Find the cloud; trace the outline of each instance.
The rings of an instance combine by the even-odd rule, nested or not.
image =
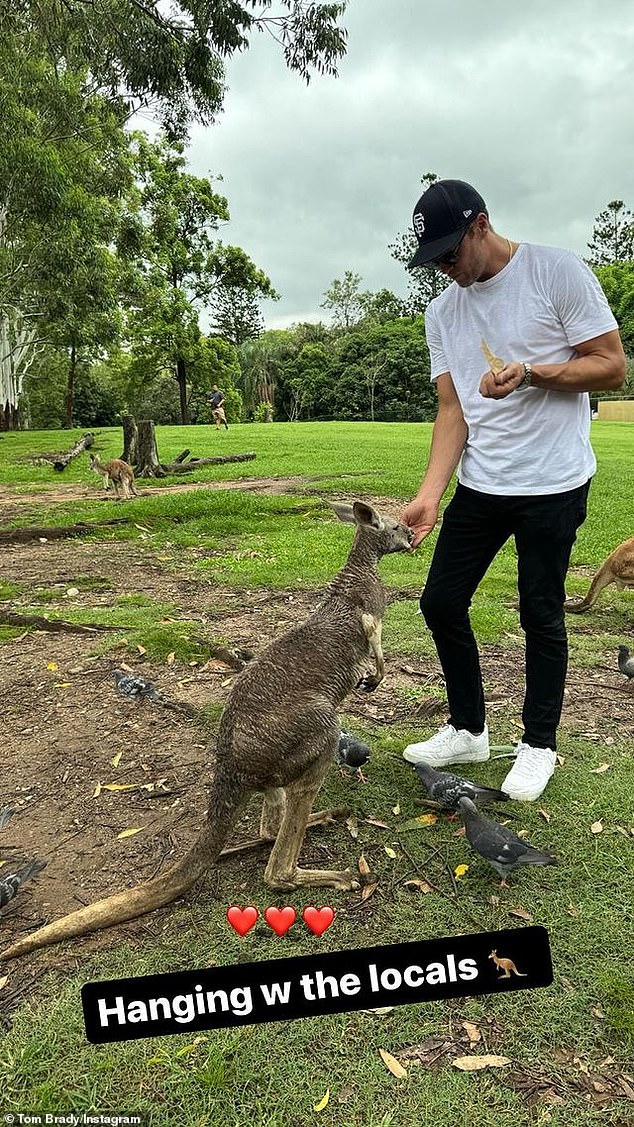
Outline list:
[[[256,36],[249,51],[229,63],[226,108],[214,127],[193,129],[190,163],[196,175],[221,174],[233,218],[221,237],[242,246],[270,276],[282,299],[264,307],[269,328],[304,319],[328,319],[320,306],[325,289],[348,269],[361,274],[363,288],[405,291],[405,271],[389,257],[388,244],[407,227],[426,171],[473,181],[488,203],[496,229],[514,238],[563,245],[584,255],[595,215],[614,197],[634,206],[628,194],[634,171],[630,67],[634,51],[634,27],[621,0],[533,1],[530,7],[492,0],[485,5],[449,0],[435,7],[410,0],[351,0],[345,20],[349,33],[348,52],[337,79],[315,77],[308,86],[285,69],[279,48],[267,34]]]

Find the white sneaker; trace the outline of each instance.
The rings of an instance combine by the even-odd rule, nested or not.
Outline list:
[[[435,767],[442,767],[452,764],[479,762],[489,759],[489,750],[488,729],[486,725],[481,735],[474,735],[467,730],[457,730],[452,724],[447,724],[428,740],[408,745],[402,755],[410,763],[423,763]]]
[[[511,799],[522,801],[533,801],[541,795],[553,774],[556,760],[556,753],[551,749],[534,748],[520,741],[518,745],[517,757],[513,766],[501,785],[500,789],[507,793]]]

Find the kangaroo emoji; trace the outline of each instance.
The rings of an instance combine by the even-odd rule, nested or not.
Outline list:
[[[510,978],[512,972],[519,977],[527,977],[527,974],[518,971],[512,959],[508,958],[499,958],[495,949],[490,954],[488,958],[493,960],[495,965],[506,973],[501,975],[502,978]]]

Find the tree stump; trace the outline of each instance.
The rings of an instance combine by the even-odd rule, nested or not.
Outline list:
[[[165,477],[166,473],[159,460],[156,441],[154,424],[152,420],[139,420],[138,425],[137,458],[134,467],[136,476],[142,478],[159,477]]]
[[[137,463],[138,437],[138,432],[136,422],[133,416],[129,415],[122,416],[123,440],[123,451],[121,457],[122,460],[134,467]]]

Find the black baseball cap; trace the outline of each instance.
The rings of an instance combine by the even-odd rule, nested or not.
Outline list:
[[[418,249],[408,265],[409,269],[429,263],[454,247],[461,235],[481,211],[488,214],[484,200],[472,186],[460,180],[447,179],[433,182],[417,202],[413,214],[413,228],[418,241]]]

